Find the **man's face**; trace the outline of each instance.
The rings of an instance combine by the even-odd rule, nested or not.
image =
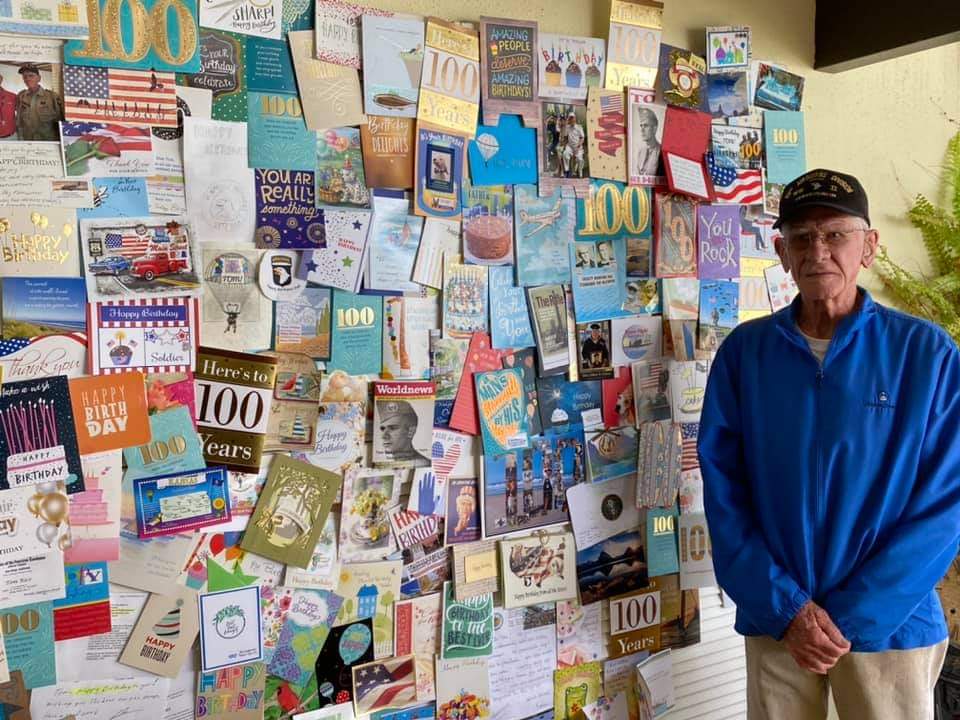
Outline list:
[[[26,72],[22,74],[22,76],[25,86],[31,91],[37,89],[40,85],[40,78],[39,74],[31,72]]]
[[[598,247],[598,253],[601,260],[606,261],[609,259],[610,254],[610,250],[608,244],[599,244]]]
[[[654,140],[657,127],[657,123],[656,119],[651,113],[645,112],[641,112],[638,116],[638,127],[641,140],[646,143],[650,143]]]
[[[394,415],[381,422],[379,427],[384,448],[389,453],[408,452],[412,444],[412,439],[416,431],[416,422],[405,416]]]
[[[799,218],[784,225],[784,237],[776,239],[776,248],[784,268],[792,274],[802,298],[809,301],[836,299],[854,287],[861,267],[869,267],[874,261],[879,237],[876,230],[870,230],[864,219],[827,208],[811,208]]]
[[[599,341],[600,337],[600,331],[592,328],[591,333],[591,339],[595,342]]]

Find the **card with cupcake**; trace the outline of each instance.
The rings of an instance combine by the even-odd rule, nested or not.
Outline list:
[[[539,93],[541,99],[572,100],[585,101],[590,87],[602,87],[605,68],[605,41],[600,38],[580,37],[542,33],[539,36]]]

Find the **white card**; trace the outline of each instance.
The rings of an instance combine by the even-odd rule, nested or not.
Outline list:
[[[201,668],[203,672],[210,672],[220,668],[262,660],[263,656],[262,634],[260,620],[260,585],[199,595],[201,654]]]

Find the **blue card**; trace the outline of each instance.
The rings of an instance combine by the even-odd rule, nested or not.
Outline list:
[[[186,406],[179,406],[150,415],[151,442],[143,446],[124,448],[123,453],[127,468],[124,478],[125,482],[140,478],[171,474],[179,472],[200,469],[206,466],[199,438],[192,421],[189,410]]]
[[[496,349],[510,349],[532,347],[536,344],[533,336],[524,289],[513,284],[513,268],[509,266],[491,266],[488,271],[489,293],[489,304],[491,316],[492,347]]]
[[[201,70],[197,0],[143,0],[137,3],[114,3],[110,0],[88,0],[88,4],[97,2],[100,12],[87,11],[89,21],[93,23],[99,20],[100,28],[92,29],[88,39],[67,41],[63,49],[64,63],[74,65],[197,73]],[[135,22],[134,11],[136,7],[144,16],[139,22]],[[38,9],[42,13],[52,10]]]
[[[86,332],[86,284],[83,278],[29,278],[10,277],[2,279],[2,335],[4,339],[16,337],[26,338],[47,335]]]
[[[500,114],[498,126],[478,125],[476,139],[469,141],[468,154],[471,180],[474,185],[516,184],[536,184],[538,177],[538,171],[536,149],[536,129],[523,127],[518,115]]]
[[[56,655],[52,651],[54,640],[53,615],[51,602],[42,602],[4,609],[3,614],[4,643],[10,671],[22,671],[25,689],[32,689],[56,684]]]
[[[108,178],[95,178],[91,180],[94,191],[94,208],[77,208],[77,220],[101,218],[130,217],[142,217],[150,215],[149,202],[147,193],[146,178],[140,177],[122,177]]]
[[[536,185],[523,185],[514,187],[517,278],[518,286],[532,286],[550,284],[570,284],[570,265],[568,246],[573,243],[576,221],[576,207],[572,194],[564,195],[562,188],[557,188],[551,195],[540,197]]]
[[[226,468],[219,467],[203,470],[172,474],[149,478],[139,478],[132,481],[138,531],[138,536],[142,539],[185,532],[226,522],[231,519],[229,495]]]
[[[375,295],[359,295],[336,289],[333,294],[332,339],[331,359],[326,363],[326,371],[330,372],[339,369],[353,375],[369,374],[378,376],[381,369],[383,306],[382,297]]]
[[[679,572],[679,563],[676,536],[676,529],[678,522],[678,513],[675,507],[670,509],[658,508],[652,508],[647,511],[646,529],[647,547],[648,573],[649,577],[655,577]]]
[[[582,411],[601,408],[602,400],[602,385],[600,380],[575,382],[569,382],[564,375],[542,377],[537,379],[537,391],[541,423],[544,430],[551,429],[564,429],[569,425],[582,424]]]
[[[457,218],[461,213],[464,155],[466,142],[464,137],[440,131],[419,127],[417,133],[416,165],[415,176],[415,202],[419,215],[444,218]]]
[[[764,114],[764,135],[767,163],[766,182],[784,184],[789,182],[806,172],[804,125],[802,112],[766,110]]]

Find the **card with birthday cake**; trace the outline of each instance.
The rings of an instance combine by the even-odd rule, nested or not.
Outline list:
[[[467,263],[483,265],[513,265],[513,191],[511,185],[475,186],[465,181],[462,220],[464,254]]]
[[[52,483],[65,483],[67,493],[75,493],[84,491],[83,475],[67,379],[62,376],[4,384],[0,393],[0,457],[3,461],[3,475],[0,479],[0,490],[38,484],[38,490]]]

